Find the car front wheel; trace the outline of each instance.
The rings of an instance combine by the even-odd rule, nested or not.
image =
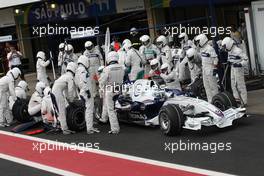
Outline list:
[[[165,135],[172,136],[178,135],[181,133],[185,120],[183,113],[179,107],[178,105],[170,104],[169,104],[162,107],[159,114],[159,121],[160,127],[162,131]]]

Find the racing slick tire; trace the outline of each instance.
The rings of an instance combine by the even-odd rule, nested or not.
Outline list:
[[[85,106],[83,101],[81,100],[77,100],[71,103],[70,103],[66,110],[67,110],[66,121],[67,119],[67,124],[69,129],[75,131],[82,131],[86,128],[85,113]]]
[[[218,108],[222,111],[224,111],[232,107],[238,108],[237,103],[235,99],[231,93],[225,91],[225,92],[218,93],[218,94],[214,96],[212,100],[212,104]]]
[[[33,120],[33,118],[29,115],[28,110],[28,103],[29,101],[25,99],[17,99],[14,104],[12,109],[12,113],[15,120],[16,119],[18,122],[23,123],[29,122]]]
[[[185,118],[182,111],[178,105],[170,104],[169,104],[162,107],[159,113],[159,121],[160,127],[163,133],[168,136],[172,136],[179,135],[181,132],[183,128],[182,128],[184,124],[185,120]]]
[[[200,79],[196,79],[194,83],[191,85],[191,90],[194,97],[198,97],[200,99],[206,100],[207,98],[206,92],[203,84],[203,79],[199,78]]]

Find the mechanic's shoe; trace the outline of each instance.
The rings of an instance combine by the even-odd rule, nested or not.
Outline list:
[[[87,133],[88,135],[96,133],[92,130],[88,130]]]
[[[100,132],[97,128],[93,128],[92,131],[94,131],[96,133],[100,133]]]
[[[99,122],[106,124],[108,121],[108,120],[101,118],[99,120],[98,118]]]
[[[71,134],[75,134],[76,132],[68,129],[67,132],[68,130]]]
[[[10,127],[12,125],[9,123],[5,123],[3,124],[7,127]]]
[[[92,129],[87,131],[87,134],[100,133],[100,131],[96,128],[92,128]]]
[[[112,130],[107,133],[112,134],[119,134],[120,131],[119,130],[113,131]]]
[[[6,127],[5,124],[6,123],[0,123],[0,127]]]
[[[66,135],[72,134],[70,131],[64,130],[63,129],[63,134]]]
[[[77,133],[75,131],[67,130],[63,130],[63,134],[66,135],[73,134]]]

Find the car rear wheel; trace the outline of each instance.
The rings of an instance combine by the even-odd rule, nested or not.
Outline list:
[[[204,100],[208,99],[207,98],[206,92],[203,84],[203,80],[199,78],[200,79],[196,79],[195,81],[191,86],[191,90],[194,96]]]
[[[235,99],[231,93],[227,92],[222,92],[214,96],[212,100],[212,104],[218,108],[222,111],[224,111],[232,107],[237,107],[237,103]]]
[[[83,102],[84,101],[78,100],[69,104],[69,106],[67,108],[67,115],[66,120],[67,118],[67,124],[69,129],[75,131],[82,131],[86,128],[85,113],[85,106]]]
[[[179,107],[178,105],[170,104],[169,104],[162,107],[159,114],[159,121],[160,127],[162,131],[165,135],[172,136],[178,135],[181,133],[185,120],[183,113]]]
[[[12,113],[14,118],[15,119],[19,122],[24,123],[32,121],[34,119],[29,115],[28,110],[28,103],[29,101],[25,99],[17,99],[14,104],[12,109]]]

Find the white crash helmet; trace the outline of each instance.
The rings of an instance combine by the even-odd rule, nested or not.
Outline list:
[[[64,51],[65,47],[65,44],[64,43],[60,43],[59,45],[59,49],[60,51]]]
[[[26,82],[23,80],[22,80],[18,83],[17,87],[19,87],[23,89],[24,90],[28,90],[28,86],[27,82]]]
[[[66,68],[66,71],[71,71],[69,72],[75,73],[77,69],[77,67],[78,67],[76,63],[72,62],[68,63],[68,64]]]
[[[196,54],[197,53],[196,49],[192,48],[191,48],[187,50],[186,55],[188,59],[190,62],[193,61],[194,57]]]
[[[165,44],[166,46],[168,42],[166,37],[164,35],[160,35],[162,36],[159,36],[156,40],[157,47],[161,48],[165,46]]]
[[[126,43],[125,43],[123,47],[125,50],[126,51],[128,51],[132,46],[132,44],[128,42]]]
[[[167,74],[171,72],[171,68],[169,64],[168,63],[164,63],[164,65],[163,63],[160,69],[162,73]]]
[[[74,48],[73,47],[71,44],[67,44],[65,47],[65,50],[66,54],[71,55],[69,54],[73,53]]]
[[[151,59],[150,65],[152,70],[155,70],[159,69],[160,65],[159,60],[157,59],[153,59],[152,61]]]
[[[133,35],[134,36],[138,34],[138,32],[136,28],[134,27],[130,29],[130,35]]]
[[[21,72],[19,68],[16,67],[12,69],[7,73],[10,74],[11,74],[15,80],[18,79],[18,78],[21,74]]]
[[[200,46],[198,47],[203,47],[208,41],[208,39],[206,35],[204,34],[200,34],[196,37],[195,38],[195,44],[198,45]]]
[[[140,37],[140,40],[144,46],[149,46],[150,42],[150,36],[146,35],[144,35]]]
[[[133,44],[132,43],[129,39],[125,39],[124,41],[123,39],[122,46],[123,46],[127,43]]]
[[[108,65],[109,64],[112,62],[118,62],[119,58],[118,53],[114,51],[112,51],[108,53],[106,61]]]
[[[46,87],[45,83],[41,82],[37,82],[36,87],[35,85],[35,89],[39,94],[43,95],[43,92]]]
[[[186,43],[188,40],[188,35],[185,33],[181,33],[178,37],[178,38],[180,41],[180,43]]]
[[[94,48],[94,44],[90,41],[86,41],[85,44],[85,49],[89,50],[89,51],[93,49]]]
[[[83,55],[82,55],[78,58],[78,62],[76,63],[81,64],[85,67],[88,68],[90,67],[89,61],[87,57]]]
[[[226,50],[227,51],[231,51],[232,48],[234,44],[235,43],[233,39],[229,37],[225,37],[222,42],[221,45],[222,43],[222,48]]]
[[[44,52],[43,51],[39,51],[36,56],[36,57],[41,59],[44,60],[46,59],[46,56]]]

